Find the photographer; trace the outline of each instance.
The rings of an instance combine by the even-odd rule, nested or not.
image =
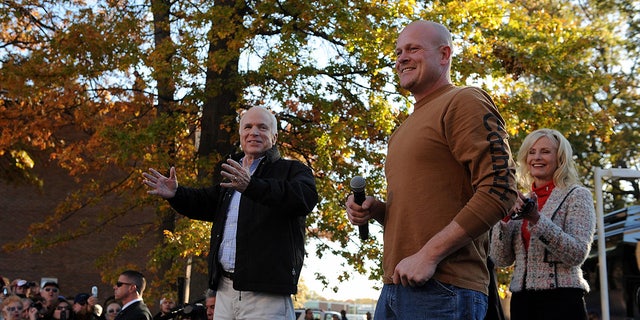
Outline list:
[[[3,299],[11,294],[11,291],[9,286],[10,282],[7,278],[3,277],[0,276],[0,302],[1,304]],[[0,314],[0,319],[2,319],[1,312]]]
[[[518,154],[518,177],[522,185],[531,187],[530,197],[533,201],[531,208],[524,208],[527,197],[520,193],[518,199],[509,216],[494,226],[492,234],[490,256],[494,258],[497,266],[504,267],[514,264],[514,270],[510,286],[511,293],[511,320],[534,319],[587,319],[584,297],[589,287],[580,269],[589,252],[595,229],[595,211],[591,192],[580,184],[572,156],[572,149],[568,141],[560,132],[550,129],[539,129],[529,134],[524,140]]]
[[[46,320],[50,319],[53,312],[53,308],[49,309],[46,305],[46,302],[44,298],[38,296],[31,298],[22,298],[23,306],[24,307],[23,312],[24,312],[23,317],[24,319],[35,320]]]
[[[174,300],[162,298],[161,303],[161,312],[160,312],[154,316],[153,320],[207,320],[207,312],[206,307],[202,303],[203,299],[199,300],[195,302],[183,305],[175,306]],[[169,305],[173,306],[168,309]],[[167,300],[171,302],[167,304]]]
[[[70,320],[75,319],[75,317],[72,311],[72,305],[67,300],[63,298],[59,298],[58,303],[55,307],[51,317],[51,320]]]
[[[207,310],[205,306],[198,302],[199,303],[194,303],[185,305],[184,308],[177,313],[177,317],[174,319],[181,320],[207,320]]]
[[[96,311],[97,298],[93,297],[87,293],[80,293],[75,296],[74,300],[73,309],[76,319],[81,320],[104,320],[105,318],[100,314]]]

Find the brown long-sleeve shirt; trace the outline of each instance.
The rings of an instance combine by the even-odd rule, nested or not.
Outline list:
[[[488,247],[488,229],[505,216],[516,200],[515,167],[507,140],[504,121],[490,97],[478,88],[447,85],[417,102],[412,113],[390,138],[385,168],[387,180],[387,204],[384,222],[384,283],[391,283],[394,269],[400,260],[419,251],[431,237],[455,220],[474,241],[445,258],[438,266],[434,278],[445,283],[486,293],[489,279],[486,263]]]

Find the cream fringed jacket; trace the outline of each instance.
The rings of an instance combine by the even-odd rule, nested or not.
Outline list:
[[[493,227],[490,250],[490,256],[494,259],[497,266],[504,267],[515,264],[514,272],[511,280],[510,291],[515,292],[525,290],[538,290],[560,288],[581,288],[589,292],[589,287],[582,274],[581,267],[590,250],[596,223],[594,204],[591,192],[584,187],[574,185],[563,189],[556,187],[552,192],[544,207],[540,212],[540,218],[537,224],[528,226],[531,234],[528,254],[525,250],[521,233],[522,220],[501,221]]]

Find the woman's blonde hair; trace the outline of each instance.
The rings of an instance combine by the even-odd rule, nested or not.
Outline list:
[[[1,310],[6,319],[7,314],[8,316],[8,312],[5,310],[8,305],[15,303],[20,303],[21,307],[23,304],[22,305],[22,300],[19,296],[15,295],[10,295],[6,297],[5,297],[1,304]]]
[[[580,183],[579,179],[573,158],[573,151],[569,142],[558,130],[543,128],[531,132],[524,140],[519,150],[517,158],[518,168],[518,178],[521,186],[528,187],[532,185],[533,181],[527,162],[527,157],[530,149],[540,138],[546,137],[557,146],[557,162],[558,166],[553,175],[553,182],[557,187],[564,188],[570,185]]]

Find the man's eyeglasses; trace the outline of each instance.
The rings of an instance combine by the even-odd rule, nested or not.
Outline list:
[[[56,310],[64,311],[65,310],[71,310],[71,307],[69,306],[60,306],[56,307]]]
[[[43,289],[47,292],[51,292],[56,293],[59,291],[57,290],[59,289],[55,288],[48,287]]]
[[[107,309],[107,312],[110,313],[117,313],[121,311],[121,309]]]
[[[133,283],[129,283],[123,282],[118,281],[117,283],[116,281],[116,286],[119,287],[121,287],[123,285],[133,285]]]
[[[8,312],[21,311],[23,310],[23,306],[15,306],[13,307],[7,307],[6,309]]]

